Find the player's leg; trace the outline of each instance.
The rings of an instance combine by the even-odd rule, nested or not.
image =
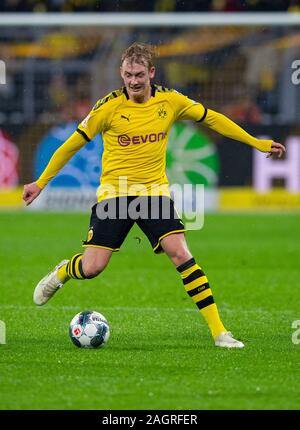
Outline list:
[[[175,266],[181,277],[186,291],[198,308],[208,325],[215,342],[216,346],[242,348],[243,344],[232,337],[231,333],[226,330],[220,318],[218,310],[214,300],[208,280],[203,270],[196,262],[189,250],[183,233],[172,233],[163,238],[160,242],[161,247],[169,257]]]
[[[79,253],[74,255],[67,264],[62,265],[58,270],[58,278],[63,284],[71,278],[76,279],[90,279],[95,277],[103,271],[107,265],[111,257],[113,250],[100,247],[86,247],[84,253]]]
[[[133,224],[133,220],[120,218],[119,216],[115,217],[102,217],[103,212],[101,212],[105,206],[105,200],[99,204],[93,206],[92,211],[87,238],[82,244],[86,248],[85,252],[76,254],[69,260],[64,260],[58,264],[55,268],[42,279],[35,288],[33,301],[38,305],[43,305],[70,279],[82,280],[93,278],[103,271],[111,258],[112,252],[118,251]],[[111,198],[110,202],[115,206],[115,202]]]
[[[109,261],[113,251],[111,250],[99,248],[87,248],[83,254],[76,254],[69,260],[64,260],[61,262],[39,282],[35,289],[33,299],[35,304],[40,305],[44,305],[70,278],[82,280],[93,278],[103,271]]]
[[[159,216],[155,218],[151,216],[145,219],[138,220],[137,222],[140,227],[147,236],[152,246],[155,253],[157,253],[165,251],[172,261],[180,274],[184,284],[185,289],[197,306],[207,323],[217,346],[234,347],[243,347],[243,344],[233,339],[229,331],[227,332],[220,318],[206,275],[196,262],[188,248],[184,234],[184,226],[174,206],[174,202],[168,197],[163,196],[150,199],[147,201],[151,206],[151,212],[155,213],[159,212]]]
[[[182,279],[186,291],[198,308],[205,319],[211,331],[213,338],[226,330],[219,316],[219,314],[213,298],[211,289],[206,276],[203,271],[196,262],[188,248],[185,238],[184,233],[180,233],[176,234],[171,234],[162,239],[160,243],[162,248],[174,264]]]

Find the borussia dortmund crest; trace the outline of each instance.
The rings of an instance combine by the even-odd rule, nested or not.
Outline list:
[[[158,117],[161,119],[165,119],[167,115],[167,112],[165,107],[163,103],[161,106],[160,104],[158,111],[157,110],[158,114]]]
[[[91,228],[88,232],[87,238],[86,242],[90,242],[93,237],[93,228]]]

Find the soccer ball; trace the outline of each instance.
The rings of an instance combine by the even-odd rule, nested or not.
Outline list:
[[[74,316],[70,324],[69,330],[69,334],[72,341],[77,347],[88,348],[96,348],[104,346],[109,338],[110,333],[108,321],[106,319],[101,313],[94,311],[83,311]]]

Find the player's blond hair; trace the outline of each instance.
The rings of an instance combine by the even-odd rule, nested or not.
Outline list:
[[[121,66],[126,59],[130,64],[134,63],[134,62],[145,66],[149,69],[154,66],[154,61],[156,54],[155,47],[149,44],[135,42],[126,49],[123,53],[121,57]]]

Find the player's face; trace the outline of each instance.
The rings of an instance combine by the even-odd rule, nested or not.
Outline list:
[[[141,102],[147,101],[150,96],[150,79],[154,78],[155,71],[154,67],[149,68],[142,64],[136,63],[134,62],[132,63],[125,60],[122,65],[120,69],[122,77],[130,99],[135,100]]]

